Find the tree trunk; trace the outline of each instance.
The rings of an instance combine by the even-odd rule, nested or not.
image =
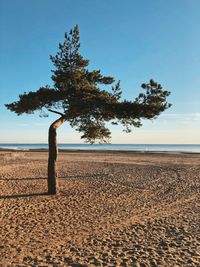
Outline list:
[[[53,122],[49,128],[49,135],[48,139],[49,143],[49,150],[48,169],[48,194],[53,195],[54,195],[57,193],[58,189],[58,183],[57,179],[58,177],[57,172],[57,168],[56,163],[58,154],[57,139],[56,135],[57,135],[56,131],[58,127],[66,121],[66,117],[65,116],[61,116],[61,117],[54,122]]]

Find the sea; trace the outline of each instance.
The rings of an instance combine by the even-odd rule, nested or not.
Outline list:
[[[58,144],[58,148],[64,150],[72,150],[76,151],[81,150],[93,150],[118,151],[126,151],[147,152],[166,152],[187,153],[200,153],[200,144]],[[12,143],[14,144],[8,143],[0,143],[0,149],[25,150],[23,151],[36,150],[48,150],[48,144],[40,144],[42,143],[34,144],[26,144]]]

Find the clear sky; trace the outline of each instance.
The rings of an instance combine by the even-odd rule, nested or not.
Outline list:
[[[144,121],[143,127],[135,130],[130,134],[121,133],[122,128],[118,126],[112,126],[112,143],[200,143],[200,15],[200,0],[194,0],[56,0],[0,0],[0,31],[1,35],[0,48],[0,72],[1,76],[0,83],[0,143],[8,142],[29,143],[47,143],[48,126],[57,117],[53,113],[47,118],[40,118],[38,114],[18,116],[5,108],[4,104],[17,100],[20,93],[37,90],[42,85],[51,84],[51,71],[53,67],[49,58],[50,54],[54,55],[57,51],[59,42],[63,41],[64,32],[69,31],[75,24],[79,24],[81,40],[81,51],[84,57],[90,59],[91,68],[101,69],[103,74],[114,76],[117,80],[120,79],[125,98],[131,99],[136,97],[140,89],[140,83],[148,82],[150,78],[155,79],[171,92],[169,101],[174,105],[157,119],[153,121]],[[82,142],[79,134],[66,123],[58,131],[59,143],[78,143]]]

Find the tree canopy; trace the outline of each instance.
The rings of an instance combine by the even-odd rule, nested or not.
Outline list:
[[[154,118],[171,106],[167,101],[170,92],[162,88],[163,87],[152,79],[147,83],[143,83],[141,86],[143,92],[136,98],[133,101],[122,99],[122,92],[119,81],[115,81],[113,77],[103,75],[100,70],[88,70],[89,60],[83,58],[80,52],[79,29],[76,25],[69,33],[65,33],[64,42],[59,44],[59,52],[54,56],[49,56],[54,65],[54,69],[52,73],[53,86],[43,86],[34,92],[30,92],[19,95],[19,100],[10,104],[6,104],[6,107],[19,115],[26,113],[30,114],[37,110],[42,110],[44,109],[55,112],[64,116],[73,128],[82,133],[82,138],[91,143],[96,141],[105,142],[109,140],[111,133],[107,127],[106,122],[110,121],[114,124],[122,123],[126,132],[131,131],[131,126],[138,127],[142,125],[141,119],[150,119]],[[105,88],[108,85],[108,90],[102,89],[101,87]]]

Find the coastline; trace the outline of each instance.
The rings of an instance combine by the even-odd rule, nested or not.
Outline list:
[[[58,149],[58,152],[61,153],[101,153],[118,154],[122,153],[127,154],[164,154],[171,155],[169,154],[176,155],[182,155],[180,154],[187,155],[200,155],[200,152],[195,152],[189,151],[191,152],[185,151],[164,151],[150,150],[152,151],[145,150],[141,151],[137,150],[111,150],[107,149],[103,150],[104,149],[98,150],[92,149],[86,150],[88,149]],[[0,148],[0,152],[43,152],[48,152],[48,149],[44,148],[37,149],[18,149],[4,148]]]
[[[59,151],[66,151],[71,152],[76,151],[80,152],[84,151],[86,152],[90,151],[93,152],[97,152],[101,151],[106,152],[106,151],[110,153],[115,152],[119,153],[120,151],[126,153],[126,152],[137,153],[191,153],[200,153],[200,144],[112,144],[108,143],[104,144],[65,144],[59,143],[58,146]],[[12,143],[2,144],[0,142],[0,150],[4,150],[21,151],[48,151],[48,144],[46,143],[43,144],[41,143],[28,144],[24,143]]]

